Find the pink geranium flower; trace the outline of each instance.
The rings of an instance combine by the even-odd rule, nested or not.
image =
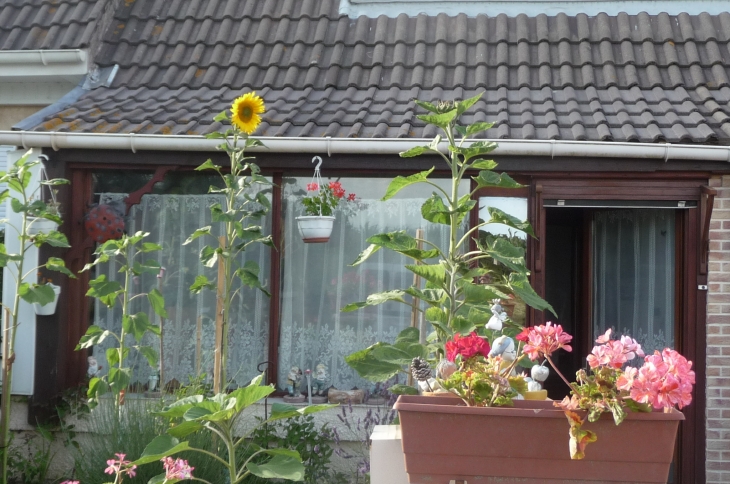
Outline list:
[[[573,350],[569,344],[573,337],[569,333],[564,332],[561,325],[553,325],[550,321],[543,325],[530,327],[526,335],[520,334],[521,340],[526,336],[527,342],[524,348],[524,353],[533,361],[543,356],[548,357],[555,351],[561,348],[569,352]]]
[[[319,190],[319,185],[316,183],[308,183],[306,188],[308,192],[309,191],[315,191]]]
[[[692,388],[695,381],[695,374],[691,369],[692,363],[674,350],[667,348],[661,354],[656,350],[653,355],[646,356],[644,365],[638,369],[627,369],[617,382],[617,384],[621,390],[628,390],[632,399],[640,403],[647,403],[658,409],[662,408],[669,409],[675,406],[682,408],[692,402]]]
[[[619,369],[628,361],[633,359],[637,356],[643,357],[644,353],[639,342],[628,336],[622,336],[620,340],[611,340],[610,337],[612,330],[608,329],[605,333],[597,338],[596,341],[601,346],[595,346],[592,351],[587,360],[591,368],[596,368],[600,366],[608,366],[614,368]]]
[[[80,484],[80,481],[67,480],[60,483],[61,484]]]
[[[171,480],[176,479],[180,480],[185,479],[191,479],[194,467],[189,466],[187,461],[180,458],[174,459],[171,457],[165,457],[161,459],[165,472],[165,480]]]
[[[137,466],[133,464],[129,460],[125,460],[126,454],[120,453],[116,453],[117,459],[118,460],[112,459],[107,460],[107,467],[104,472],[111,475],[118,474],[126,474],[133,478],[136,474],[136,470]]]

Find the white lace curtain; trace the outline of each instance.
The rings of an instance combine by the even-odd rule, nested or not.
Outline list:
[[[603,210],[595,213],[593,242],[594,262],[594,319],[594,337],[612,328],[619,333],[632,336],[641,344],[647,353],[674,346],[675,216],[673,210],[650,209],[630,210]]]
[[[418,228],[424,228],[426,239],[443,247],[448,247],[448,230],[447,226],[428,223],[421,218],[421,206],[432,190],[411,187],[403,192],[403,197],[380,202],[389,180],[358,179],[346,178],[341,180],[344,188],[356,192],[360,201],[358,208],[344,212],[339,209],[329,243],[306,244],[300,239],[295,218],[302,214],[301,199],[303,188],[310,179],[301,178],[285,183],[284,210],[284,241],[282,265],[283,275],[278,381],[283,386],[290,368],[313,369],[321,362],[328,366],[331,382],[337,389],[369,388],[372,384],[361,378],[344,361],[345,356],[381,341],[392,342],[400,331],[410,325],[411,308],[403,304],[391,302],[346,313],[339,310],[348,303],[362,301],[371,293],[411,287],[414,275],[403,267],[412,260],[384,248],[358,267],[349,266],[367,245],[366,239],[374,234],[404,230],[414,237]]]
[[[161,244],[163,251],[150,253],[166,270],[161,280],[154,275],[144,275],[135,280],[133,289],[134,293],[144,293],[158,287],[164,295],[168,316],[163,325],[162,369],[165,382],[175,379],[182,384],[188,383],[189,378],[205,374],[208,380],[212,379],[216,304],[214,291],[205,290],[197,295],[191,294],[189,288],[197,275],[204,274],[211,280],[216,280],[216,270],[203,267],[199,260],[199,252],[204,245],[214,243],[213,239],[202,237],[187,246],[181,245],[197,228],[212,225],[214,234],[219,235],[220,225],[211,223],[209,206],[223,201],[219,195],[145,195],[139,205],[133,206],[127,219],[127,232],[133,233],[139,230],[151,232],[145,240]],[[231,315],[228,377],[240,385],[245,385],[257,372],[256,366],[267,359],[268,340],[269,298],[259,291],[244,287],[234,302]],[[121,311],[118,305],[112,310],[96,301],[93,324],[119,332],[121,323]],[[259,265],[264,286],[267,286],[270,263],[270,248],[260,245],[242,254],[241,265],[247,260],[254,260]],[[129,358],[134,371],[134,381],[146,382],[152,370],[144,358],[132,352]],[[98,267],[96,275],[105,274],[108,279],[120,279],[117,264],[113,262]],[[134,303],[133,312],[146,311],[150,319],[159,324],[159,318],[150,309],[146,299],[141,298]],[[112,342],[108,341],[94,349],[94,355],[103,367],[103,374],[108,370],[104,351]],[[124,198],[125,194],[102,194],[101,203]],[[159,350],[159,338],[148,334],[145,343]],[[263,218],[260,223],[269,232],[270,221]]]

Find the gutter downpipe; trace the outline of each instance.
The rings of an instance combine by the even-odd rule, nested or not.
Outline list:
[[[730,162],[730,146],[683,145],[666,143],[662,144],[552,140],[504,140],[474,140],[479,141],[496,141],[500,146],[492,153],[503,156],[628,158],[671,160],[697,160]],[[20,146],[26,149],[33,147],[59,149],[87,149],[143,151],[192,151],[213,152],[220,143],[220,139],[207,139],[202,136],[84,133],[20,131],[0,131],[0,144]],[[251,152],[391,155],[430,143],[431,139],[402,139],[382,138],[376,139],[336,138],[256,137],[266,144],[265,148],[252,148]],[[446,142],[438,146],[442,152],[446,152]]]

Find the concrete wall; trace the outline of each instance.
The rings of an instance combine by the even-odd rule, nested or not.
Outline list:
[[[730,175],[711,179],[711,184],[718,192],[715,199],[710,231],[709,282],[707,329],[707,368],[706,395],[707,399],[706,420],[707,439],[706,444],[706,457],[707,483],[730,483]]]

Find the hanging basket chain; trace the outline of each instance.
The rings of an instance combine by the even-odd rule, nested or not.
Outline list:
[[[322,184],[320,168],[323,162],[322,158],[318,156],[313,156],[312,163],[317,162],[312,179],[312,183],[316,184],[318,196],[320,201],[319,206],[319,216],[322,216],[322,201],[321,197],[322,193]]]

